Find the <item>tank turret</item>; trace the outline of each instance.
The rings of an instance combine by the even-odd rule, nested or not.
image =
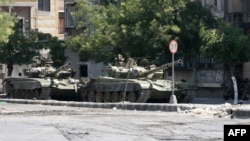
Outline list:
[[[64,78],[73,77],[75,73],[75,72],[70,66],[71,63],[68,63],[64,65],[59,67],[60,68],[56,68],[52,66],[53,62],[44,58],[41,56],[34,56],[32,60],[33,62],[30,68],[26,69],[23,70],[25,75],[30,78],[43,78],[47,77],[60,78]]]
[[[108,76],[116,78],[124,78],[137,79],[142,78],[153,79],[157,79],[162,78],[163,73],[163,69],[164,70],[176,65],[181,64],[183,63],[181,59],[178,60],[173,63],[167,63],[159,67],[155,67],[154,65],[148,66],[150,67],[138,66],[134,60],[135,59],[129,59],[129,60],[126,65],[127,66],[110,66],[110,69],[106,72],[108,72]]]
[[[132,70],[133,77],[134,76],[135,76],[139,78],[144,78],[144,77],[148,78],[152,78],[152,74],[153,74],[160,71],[162,72],[163,70],[167,69],[176,65],[182,64],[183,63],[181,59],[180,59],[176,61],[173,62],[175,63],[167,63],[159,67],[154,68],[150,68],[150,70],[140,70],[136,69],[136,68]]]
[[[25,77],[8,77],[3,80],[3,86],[5,90],[6,95],[11,98],[34,99],[32,98],[39,99],[46,99],[50,98],[55,99],[79,99],[80,97],[78,89],[78,80],[72,78],[76,72],[70,67],[70,63],[63,65],[58,68],[52,66],[53,62],[49,59],[42,56],[36,56],[32,58],[32,63],[29,68],[23,70]]]
[[[53,75],[50,77],[59,78],[66,78],[73,77],[75,74],[77,72],[70,67],[71,63],[69,63],[71,62],[67,63],[64,65],[55,70],[51,75]]]

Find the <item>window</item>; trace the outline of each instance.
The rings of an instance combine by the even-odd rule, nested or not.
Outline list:
[[[76,19],[74,15],[74,11],[73,13],[74,9],[73,7],[67,7],[65,13],[66,11],[66,27],[76,27]]]
[[[59,34],[63,34],[64,33],[65,25],[64,27],[65,23],[64,14],[65,13],[61,12],[59,14]]]
[[[232,23],[233,25],[237,27],[241,24],[243,23],[243,13],[231,13],[229,14],[228,15],[228,22]]]
[[[214,0],[214,6],[218,7],[217,6],[217,0]]]
[[[80,77],[88,77],[88,65],[80,65]]]
[[[21,32],[24,32],[24,18],[18,18],[18,27]]]
[[[224,65],[219,63],[215,60],[212,58],[205,58],[201,56],[198,58],[197,58],[199,63],[198,66],[198,68],[203,69],[223,69],[223,67]]]
[[[118,0],[105,0],[107,1],[107,5],[111,4],[116,5],[118,5]]]
[[[50,0],[38,0],[38,10],[41,11],[50,11]]]

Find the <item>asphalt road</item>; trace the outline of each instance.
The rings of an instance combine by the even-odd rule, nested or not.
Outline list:
[[[61,141],[132,141],[136,141],[141,140],[145,141],[182,140],[195,141],[200,140],[223,141],[223,128],[225,124],[250,124],[250,119],[242,119],[232,118],[229,116],[218,117],[213,115],[213,110],[209,109],[205,109],[206,113],[200,109],[196,109],[193,111],[180,111],[174,112],[152,111],[125,110],[114,107],[110,109],[90,108],[82,107],[54,106],[47,105],[17,104],[2,102],[0,102],[0,141],[17,141],[42,141],[46,140]]]

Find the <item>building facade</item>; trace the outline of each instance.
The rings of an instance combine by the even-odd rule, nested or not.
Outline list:
[[[4,11],[8,12],[13,15],[16,15],[23,26],[23,31],[30,30],[38,30],[39,32],[48,33],[60,39],[64,39],[64,1],[62,0],[13,0],[13,1],[9,3],[5,3],[1,6]]]

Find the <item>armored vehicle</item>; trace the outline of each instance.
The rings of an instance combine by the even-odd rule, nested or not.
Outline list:
[[[121,101],[138,102],[149,102],[154,100],[159,101],[169,102],[169,99],[172,93],[172,81],[163,79],[163,70],[167,69],[175,65],[182,64],[182,59],[178,60],[173,63],[168,63],[163,65],[159,67],[155,67],[154,65],[148,66],[140,66],[135,63],[137,63],[134,59],[130,58],[126,64],[122,62],[117,63],[115,66],[110,65],[106,76],[101,76],[97,78],[93,78],[89,79],[81,80],[83,84],[81,94],[83,99],[87,101],[94,102],[117,102]],[[175,82],[174,91],[177,98],[178,102],[191,102],[197,89],[198,88],[196,84],[185,82]],[[148,62],[142,59],[141,61]]]
[[[23,70],[25,76],[23,77],[8,77],[3,80],[3,83],[6,95],[11,98],[32,99],[46,99],[50,98],[59,99],[63,99],[67,97],[72,97],[72,94],[78,95],[78,89],[77,85],[78,81],[72,78],[75,73],[75,71],[71,68],[70,67],[70,63],[68,63],[58,68],[56,68],[52,66],[53,62],[44,58],[41,56],[36,56],[32,58],[33,62],[30,68],[26,69]]]

